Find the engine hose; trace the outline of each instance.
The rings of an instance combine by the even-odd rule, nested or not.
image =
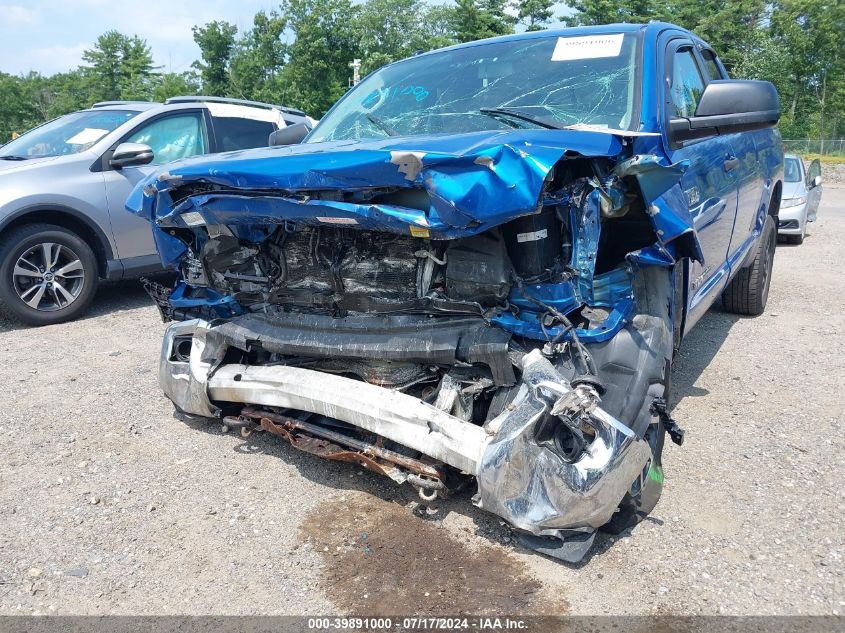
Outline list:
[[[543,308],[563,324],[563,331],[555,337],[554,342],[558,342],[568,331],[569,333],[573,348],[577,353],[579,360],[582,364],[583,373],[587,374],[596,375],[597,371],[593,360],[576,333],[576,329],[572,323],[565,315],[555,308],[525,293],[523,287],[521,280],[519,280],[518,285],[522,296],[536,305]]]

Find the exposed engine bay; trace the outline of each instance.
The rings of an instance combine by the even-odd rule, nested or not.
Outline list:
[[[156,216],[182,278],[173,290],[147,283],[166,320],[175,320],[164,339],[160,380],[167,395],[187,414],[218,418],[246,433],[264,431],[280,435],[296,447],[331,459],[350,461],[415,487],[425,501],[451,493],[474,479],[479,488],[474,503],[505,518],[532,548],[572,562],[586,554],[599,527],[625,528],[655,506],[662,483],[660,458],[665,430],[678,442],[683,435],[666,411],[668,364],[673,352],[675,267],[687,237],[663,245],[652,220],[682,171],[636,155],[626,161],[578,156],[561,159],[545,173],[533,209],[488,222],[469,219],[460,231],[435,226],[424,187],[385,186],[339,190],[246,189],[164,175],[145,190],[147,200],[165,197],[170,212]],[[638,179],[649,172],[666,181],[645,194]],[[429,227],[407,221],[411,213],[428,214]],[[405,222],[403,232],[390,224],[400,214]]]

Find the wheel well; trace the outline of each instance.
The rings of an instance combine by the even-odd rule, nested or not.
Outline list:
[[[777,219],[781,201],[782,189],[782,184],[780,180],[774,186],[772,195],[770,203],[768,210],[768,214]]]
[[[107,271],[107,262],[111,257],[111,247],[98,232],[98,230],[94,228],[85,221],[69,212],[55,209],[35,209],[16,217],[3,228],[0,234],[6,234],[11,230],[21,226],[37,223],[46,223],[60,226],[75,233],[89,245],[94,253],[97,261],[98,273],[101,277],[106,277]]]

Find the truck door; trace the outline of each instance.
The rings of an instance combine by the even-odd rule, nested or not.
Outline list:
[[[736,158],[729,143],[717,135],[677,142],[671,138],[669,120],[694,117],[697,105],[706,83],[693,43],[686,39],[674,39],[667,44],[664,68],[664,106],[667,155],[672,163],[689,159],[690,165],[681,181],[704,255],[704,263],[691,262],[689,276],[687,330],[695,323],[721,292],[729,276],[727,256],[737,210],[738,183],[735,170]]]

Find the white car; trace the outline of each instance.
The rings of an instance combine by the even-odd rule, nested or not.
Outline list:
[[[784,236],[788,242],[798,245],[802,243],[807,231],[807,222],[815,222],[822,192],[820,168],[819,160],[812,161],[806,170],[800,157],[793,155],[784,155],[784,178],[782,196],[778,219],[778,236]]]

